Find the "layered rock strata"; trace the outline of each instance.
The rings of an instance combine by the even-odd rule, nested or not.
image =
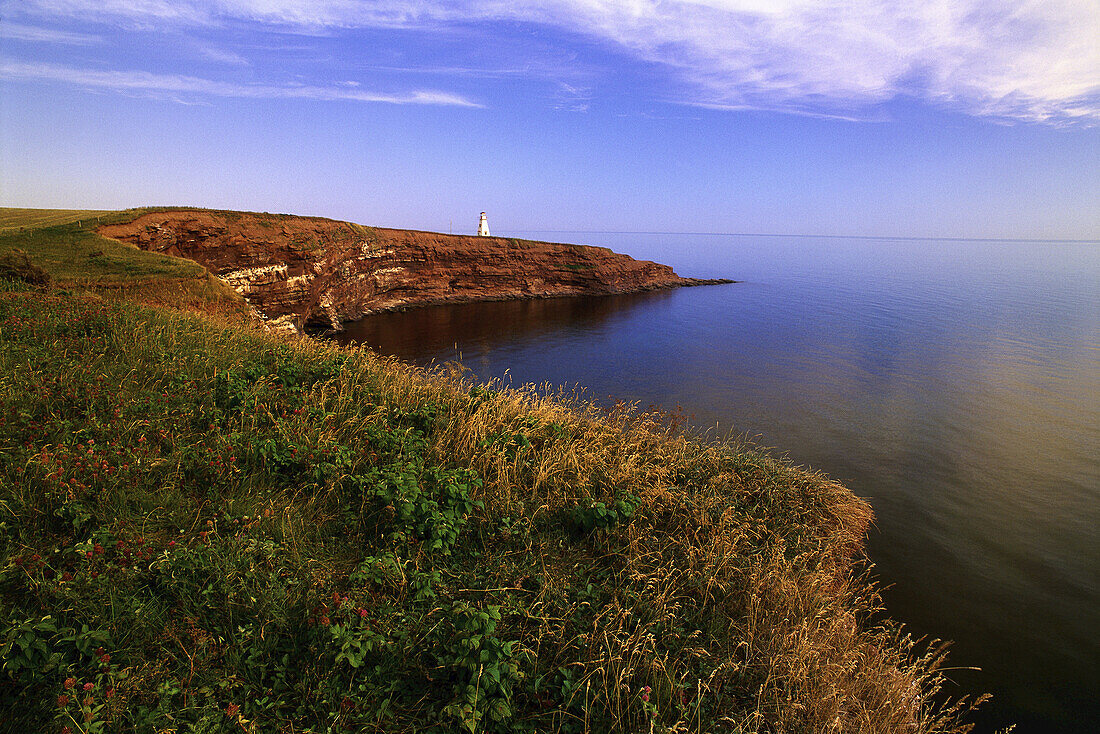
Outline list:
[[[369,227],[321,218],[196,210],[174,210],[145,214],[128,223],[101,227],[99,233],[146,249],[192,259],[236,289],[267,323],[296,332],[308,323],[321,323],[339,329],[341,323],[376,312],[443,303],[621,293],[732,281],[680,278],[669,266],[634,259],[605,248],[494,237],[482,237]]]

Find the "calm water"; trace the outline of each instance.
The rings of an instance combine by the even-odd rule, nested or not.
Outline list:
[[[1018,721],[1020,732],[1100,732],[1100,244],[832,239],[736,236],[553,234],[531,232],[516,235],[596,244],[673,265],[681,275],[737,278],[745,283],[630,296],[482,304],[424,309],[372,317],[353,326],[345,336],[417,363],[459,358],[481,378],[508,377],[514,384],[547,382],[586,386],[592,399],[623,399],[685,410],[696,425],[749,436],[801,463],[826,472],[872,502],[878,518],[868,546],[883,585],[888,611],[918,634],[954,640],[952,665],[981,667],[982,671],[952,671],[957,693],[989,691],[996,697],[980,721],[980,732]]]

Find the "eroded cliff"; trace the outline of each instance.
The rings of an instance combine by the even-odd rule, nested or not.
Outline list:
[[[144,214],[128,223],[101,227],[99,233],[149,250],[194,259],[236,289],[265,320],[279,327],[298,330],[308,323],[324,323],[339,329],[341,323],[375,312],[442,303],[621,293],[723,282],[679,277],[670,267],[612,252],[605,248],[494,237],[481,237],[368,227],[323,218],[198,210],[171,210]]]

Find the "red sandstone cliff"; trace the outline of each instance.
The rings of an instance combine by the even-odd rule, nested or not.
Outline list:
[[[238,290],[267,322],[296,330],[309,322],[327,323],[339,329],[340,321],[353,320],[370,313],[429,304],[632,292],[717,282],[680,278],[669,266],[633,259],[605,248],[490,237],[482,237],[366,227],[322,218],[196,210],[177,210],[144,214],[129,223],[101,227],[99,233],[146,249],[193,259]]]

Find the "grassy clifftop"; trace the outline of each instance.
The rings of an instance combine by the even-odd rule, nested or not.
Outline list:
[[[187,259],[143,251],[136,247],[96,234],[95,229],[102,224],[129,221],[149,209],[115,211],[18,209],[0,207],[0,259],[17,251],[26,253],[33,264],[49,273],[53,281],[63,287],[95,291],[107,298],[211,312],[247,314],[248,310],[241,297],[197,263]]]
[[[965,730],[954,713],[933,704],[941,655],[914,656],[911,644],[877,620],[874,590],[850,570],[871,517],[867,504],[832,482],[752,449],[693,440],[664,417],[623,408],[610,414],[546,389],[503,390],[466,381],[457,367],[430,375],[364,350],[267,335],[235,321],[153,308],[70,288],[45,290],[0,280],[0,717],[12,731],[119,731],[944,732]]]

